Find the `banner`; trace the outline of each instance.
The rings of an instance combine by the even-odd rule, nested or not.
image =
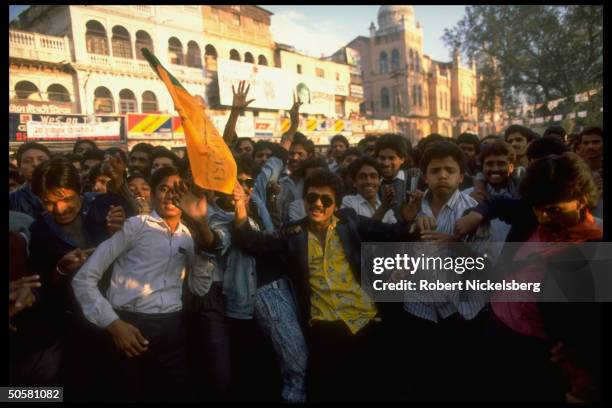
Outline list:
[[[253,119],[253,117],[247,116],[239,116],[237,121],[235,130],[238,137],[253,137],[255,133],[255,129]],[[224,116],[216,115],[218,116],[211,116],[211,120],[222,137],[227,122],[229,118],[229,113]]]
[[[12,101],[9,106],[9,113],[20,113],[43,114],[72,114],[72,103],[52,103],[37,101]]]
[[[274,137],[276,134],[277,119],[273,118],[265,118],[256,117],[254,120],[254,135],[257,137]]]
[[[69,123],[47,123],[32,121],[27,121],[27,129],[28,141],[32,140],[55,141],[62,141],[78,139],[111,140],[120,140],[120,123],[116,121],[111,122],[89,123],[79,123],[75,124]]]
[[[29,121],[39,122],[49,124],[70,124],[75,125],[88,123],[92,121],[105,123],[108,122],[115,122],[119,123],[119,132],[110,139],[100,139],[103,140],[112,140],[123,141],[125,137],[124,120],[124,116],[96,116],[92,117],[84,115],[63,115],[27,114],[9,113],[9,141],[24,142],[30,140],[27,125]],[[96,137],[88,137],[91,139],[96,140]]]
[[[172,140],[172,121],[173,119],[171,115],[153,114],[132,114],[130,113],[126,115],[127,117],[127,135],[128,139],[143,139],[166,140]]]
[[[363,88],[361,85],[357,85],[351,84],[350,87],[350,96],[357,98],[362,98],[364,95]]]

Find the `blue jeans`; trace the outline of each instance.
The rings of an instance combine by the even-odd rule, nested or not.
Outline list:
[[[297,316],[297,310],[291,286],[287,279],[282,278],[259,288],[256,295],[254,309],[254,316],[258,324],[265,334],[271,341],[280,361],[283,384],[282,395],[283,399],[289,402],[306,402],[306,374],[308,355],[308,350]]]

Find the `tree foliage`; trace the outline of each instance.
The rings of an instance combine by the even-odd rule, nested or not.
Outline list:
[[[488,111],[493,105],[496,97],[500,97],[506,107],[516,106],[517,102],[525,99],[530,103],[540,103],[603,87],[603,7],[599,5],[523,5],[517,6],[475,5],[467,7],[465,16],[454,28],[445,30],[444,41],[452,50],[458,50],[468,57],[474,57],[480,66],[481,78],[481,107]]]

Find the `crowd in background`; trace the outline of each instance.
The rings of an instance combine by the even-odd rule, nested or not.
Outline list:
[[[436,401],[440,400],[597,401],[602,397],[602,309],[597,304],[482,301],[375,303],[361,286],[361,242],[497,242],[502,253],[506,242],[595,242],[603,240],[603,129],[591,126],[569,136],[561,126],[550,127],[541,136],[525,126],[512,125],[501,135],[460,134],[455,139],[432,133],[412,147],[401,134],[367,135],[353,148],[342,134],[332,137],[326,154],[317,154],[314,143],[298,131],[300,101],[290,109],[291,126],[279,143],[236,137],[236,118],[248,105],[243,84],[238,89],[223,137],[235,156],[237,180],[232,195],[205,190],[193,183],[188,156],[181,158],[167,148],[140,142],[128,152],[118,146],[101,151],[92,140],[77,140],[71,153],[53,154],[44,143],[23,142],[9,165],[9,295],[11,386],[63,386],[66,400],[229,401]],[[524,258],[527,245],[509,256]],[[583,279],[575,273],[569,286]]]

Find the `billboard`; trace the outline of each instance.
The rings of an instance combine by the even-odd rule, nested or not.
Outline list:
[[[344,84],[338,84],[337,82],[313,76],[301,75],[278,68],[249,64],[231,60],[218,59],[218,77],[220,101],[222,105],[231,106],[233,97],[232,84],[236,88],[242,79],[250,86],[248,99],[256,99],[248,106],[254,108],[285,110],[289,110],[293,102],[293,93],[297,94],[304,103],[300,109],[300,113],[315,114],[323,114],[327,116],[335,116],[335,95],[348,95],[348,87]]]
[[[79,138],[98,140],[108,140],[123,141],[125,132],[124,125],[124,118],[120,116],[101,116],[89,117],[85,115],[27,114],[9,113],[9,141],[14,142],[24,142],[30,140],[61,141],[72,140]],[[97,123],[117,123],[116,125],[102,126],[93,126],[85,127],[81,125],[87,124],[91,125]]]
[[[126,115],[127,117],[127,139],[171,140],[173,131],[173,118],[171,115],[157,114],[132,114],[130,113]]]

